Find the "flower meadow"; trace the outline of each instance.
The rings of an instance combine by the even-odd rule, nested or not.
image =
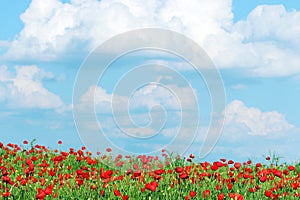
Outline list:
[[[112,150],[108,147],[105,152],[97,152],[95,156],[84,147],[77,150],[71,148],[67,151],[51,150],[41,145],[29,144],[25,140],[22,145],[12,144],[3,145],[0,141],[0,183],[1,199],[75,199],[120,199],[124,200],[129,199],[215,199],[219,200],[228,199],[240,200],[247,199],[300,199],[300,163],[291,165],[274,163],[274,158],[266,157],[266,164],[254,163],[250,160],[243,163],[237,162],[223,158],[216,162],[195,161],[194,154],[185,159],[163,150],[161,155],[157,156],[141,155],[136,156],[124,155],[113,156]],[[63,143],[59,141],[59,145]]]

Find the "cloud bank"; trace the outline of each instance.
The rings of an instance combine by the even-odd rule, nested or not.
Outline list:
[[[165,1],[157,0],[144,1],[130,0],[105,0],[101,1],[91,0],[73,0],[69,3],[63,3],[58,0],[46,0],[42,2],[38,0],[33,0],[28,9],[20,16],[25,26],[11,43],[5,55],[5,59],[32,59],[47,60],[56,59],[81,50],[87,52],[114,35],[137,28],[154,27],[170,29],[184,34],[198,42],[207,52],[219,68],[245,68],[254,76],[268,77],[294,75],[300,74],[300,60],[299,56],[300,50],[300,23],[300,12],[295,10],[287,11],[283,5],[261,5],[255,8],[248,16],[246,20],[233,23],[232,0],[217,0],[213,1],[205,0],[201,1],[193,0],[188,3],[180,0],[169,0]]]

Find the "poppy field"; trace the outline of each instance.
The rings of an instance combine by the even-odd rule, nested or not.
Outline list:
[[[67,151],[51,150],[43,146],[24,141],[22,145],[10,144],[5,145],[0,142],[0,199],[79,199],[123,199],[215,199],[219,200],[226,199],[240,200],[245,199],[300,199],[300,164],[279,164],[267,155],[265,163],[254,163],[250,160],[241,163],[223,158],[211,163],[203,161],[194,161],[194,155],[184,158],[162,150],[162,155],[156,156],[137,155],[139,156],[123,155],[113,156],[112,150],[108,147],[105,152],[98,152],[94,155],[87,151],[85,147],[77,150],[71,148]],[[59,141],[59,145],[63,143]]]

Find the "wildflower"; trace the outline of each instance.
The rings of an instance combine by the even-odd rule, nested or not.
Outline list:
[[[265,176],[263,176],[258,179],[262,182],[265,182],[267,179],[267,177]]]
[[[185,173],[182,174],[181,173],[179,177],[182,179],[186,179],[189,178],[189,175]]]
[[[218,200],[222,200],[225,199],[225,195],[222,193],[221,192],[218,196]]]
[[[44,191],[40,188],[38,188],[38,192],[36,196],[36,199],[44,199],[46,195]]]
[[[189,194],[193,199],[195,197],[197,193],[195,191],[191,190]]]
[[[238,169],[241,167],[241,163],[237,162],[235,164],[234,162],[234,166],[237,170]]]
[[[9,197],[11,195],[9,191],[2,193],[2,197]]]
[[[184,168],[180,167],[176,167],[175,170],[177,173],[180,173],[184,171]]]
[[[213,165],[212,164],[211,169],[214,171],[218,170],[218,166],[217,165]]]
[[[210,198],[210,190],[206,190],[204,191],[203,192],[203,198]]]
[[[265,191],[265,196],[267,197],[271,197],[272,195],[272,191],[268,190]]]
[[[121,196],[121,194],[119,190],[114,190],[114,195],[117,196]]]
[[[154,192],[154,190],[155,192],[158,185],[159,184],[155,181],[150,182],[152,183],[146,184],[145,183],[145,188],[149,190]]]
[[[156,170],[153,172],[157,175],[160,175],[166,172],[164,171],[166,170],[161,169],[160,170]]]
[[[231,159],[230,161],[229,159],[228,164],[233,164],[234,163]]]
[[[123,197],[122,195],[122,200],[126,200],[129,199],[129,196],[125,195]]]
[[[102,197],[105,193],[105,191],[103,190],[102,191],[101,189],[100,194]]]
[[[229,193],[228,196],[233,199],[238,200],[244,200],[243,196],[241,194]]]

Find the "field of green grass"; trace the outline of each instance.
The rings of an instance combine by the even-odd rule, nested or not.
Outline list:
[[[23,145],[9,144],[5,145],[0,142],[0,198],[17,200],[44,199],[92,199],[175,199],[233,199],[238,200],[247,199],[300,199],[300,164],[278,164],[274,162],[274,158],[266,157],[266,164],[254,163],[250,160],[241,163],[223,158],[212,163],[194,161],[194,154],[186,158],[181,158],[163,150],[162,155],[156,156],[137,155],[139,156],[122,155],[112,156],[111,148],[107,148],[105,152],[98,152],[94,156],[83,147],[77,150],[70,147],[69,151],[51,150],[44,146],[32,144],[25,141]]]

